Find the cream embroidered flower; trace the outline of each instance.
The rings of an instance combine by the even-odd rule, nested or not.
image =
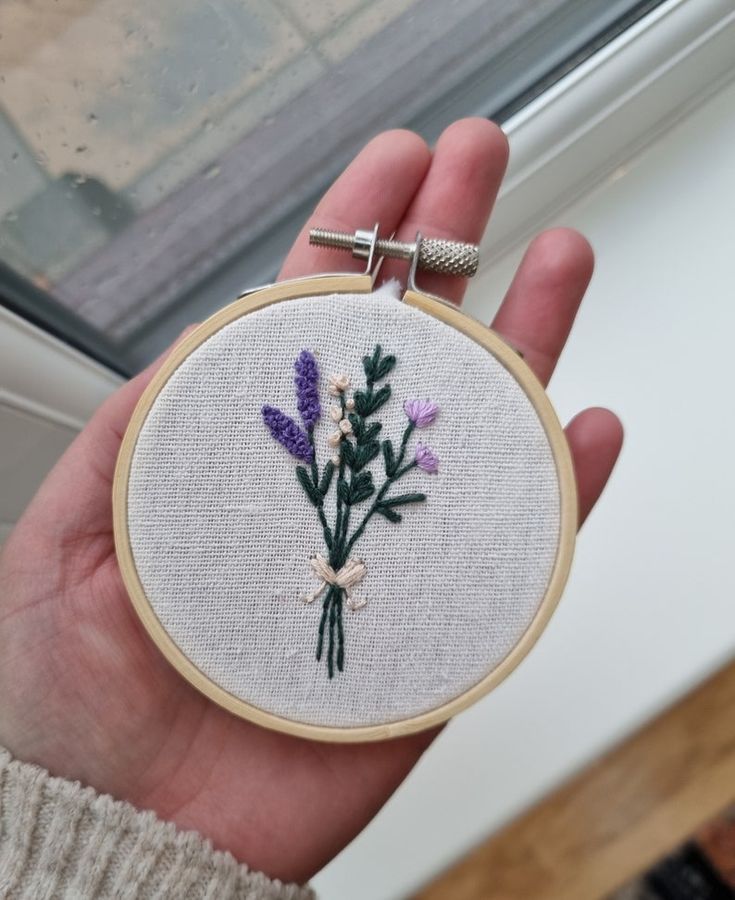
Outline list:
[[[351,434],[353,430],[352,425],[349,419],[344,418],[339,421],[339,427],[341,432],[345,435]]]
[[[338,430],[328,435],[327,442],[331,448],[337,448],[342,440],[343,436],[342,431]]]
[[[351,383],[350,378],[347,374],[343,373],[329,375],[328,381],[328,390],[330,395],[334,396],[338,396],[344,393],[349,388]]]
[[[353,398],[350,398],[345,401],[345,406],[348,411],[353,411],[355,408],[355,402]]]
[[[330,417],[333,422],[337,423],[341,420],[342,416],[342,411],[340,407],[333,404],[330,408]]]

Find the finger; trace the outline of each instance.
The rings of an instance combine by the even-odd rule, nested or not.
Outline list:
[[[508,143],[501,129],[487,119],[467,118],[453,123],[441,135],[436,144],[430,169],[406,213],[396,235],[398,239],[413,241],[418,230],[426,237],[439,237],[475,243],[480,241],[485,228],[507,165]],[[456,302],[461,301],[466,288],[466,279],[430,273],[421,273],[419,281],[421,289]],[[385,260],[380,280],[395,277],[406,281],[407,263]]]
[[[624,437],[622,424],[615,414],[605,408],[589,408],[578,414],[567,426],[566,433],[573,459],[577,484],[579,509],[579,522],[581,526],[599,498],[608,480],[620,453]]]
[[[547,384],[562,350],[593,272],[594,258],[591,246],[581,234],[569,228],[555,228],[542,233],[533,240],[525,254],[491,327],[521,353],[543,384]]]
[[[354,232],[356,228],[370,228],[380,221],[381,234],[392,233],[398,225],[429,168],[432,156],[424,140],[414,133],[404,130],[393,130],[382,133],[369,142],[327,192],[300,233],[282,267],[279,279],[332,271],[359,271],[365,268],[365,261],[353,258],[343,251],[309,246],[309,230],[314,227]]]

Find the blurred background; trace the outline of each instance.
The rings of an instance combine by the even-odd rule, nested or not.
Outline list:
[[[564,420],[589,403],[609,404],[624,420],[628,441],[612,483],[582,534],[566,598],[534,653],[500,688],[451,724],[375,822],[314,881],[323,898],[450,898],[735,897],[735,838],[726,809],[735,799],[735,673],[727,667],[735,649],[734,506],[731,336],[735,322],[732,281],[732,213],[735,187],[735,6],[731,0],[520,0],[510,3],[467,0],[208,0],[116,0],[0,1],[0,540],[8,532],[45,474],[102,399],[169,344],[183,327],[231,301],[242,289],[273,280],[288,246],[324,188],[371,135],[391,126],[412,127],[432,142],[449,122],[466,115],[483,115],[501,123],[511,143],[510,167],[464,308],[489,322],[531,237],[545,226],[570,224],[588,235],[597,253],[597,272],[550,394]],[[731,842],[731,856],[711,852]]]
[[[655,3],[548,0],[507,4],[465,0],[332,0],[328,2],[224,0],[146,3],[141,0],[63,0],[53,3],[4,0],[0,5],[3,80],[0,84],[0,180],[0,245],[8,294],[55,300],[57,317],[76,338],[127,374],[165,347],[180,326],[228,302],[243,286],[271,281],[282,256],[316,198],[375,132],[397,125],[415,128],[432,140],[450,120],[471,112],[502,120]]]

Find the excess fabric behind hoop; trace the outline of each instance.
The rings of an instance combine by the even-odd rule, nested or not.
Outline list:
[[[229,323],[188,356],[159,393],[138,436],[128,482],[128,535],[139,578],[154,613],[181,651],[212,681],[240,699],[275,715],[316,726],[353,727],[395,722],[436,708],[467,691],[500,664],[526,631],[545,596],[560,542],[560,484],[548,436],[524,390],[493,356],[467,336],[383,291],[371,294],[319,296],[274,303]],[[298,599],[318,586],[308,560],[325,549],[322,529],[295,476],[295,462],[265,429],[260,408],[267,402],[296,417],[292,363],[304,348],[315,353],[321,375],[323,414],[314,432],[320,465],[328,459],[327,375],[346,371],[358,387],[364,380],[360,359],[378,343],[398,359],[390,378],[393,395],[381,412],[382,436],[398,440],[407,420],[402,406],[406,398],[430,398],[441,410],[427,437],[440,462],[438,475],[412,469],[400,489],[427,492],[427,501],[413,506],[399,525],[376,516],[358,546],[368,571],[356,591],[368,601],[364,608],[345,614],[346,667],[332,681],[314,657],[320,602],[307,605]],[[369,464],[379,485],[382,459]]]

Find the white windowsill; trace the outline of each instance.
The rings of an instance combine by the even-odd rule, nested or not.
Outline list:
[[[624,418],[628,441],[612,482],[580,538],[570,583],[558,610],[533,653],[502,686],[452,722],[376,820],[314,882],[323,900],[383,900],[404,896],[723,664],[735,651],[735,576],[730,561],[734,536],[731,461],[735,453],[735,427],[725,386],[732,383],[730,339],[735,330],[735,305],[732,301],[731,201],[735,193],[735,85],[724,85],[731,74],[735,11],[730,3],[689,0],[659,7],[655,26],[642,22],[510,123],[511,173],[484,249],[484,264],[470,291],[467,309],[487,322],[500,302],[531,234],[552,223],[577,227],[591,239],[597,258],[596,274],[550,392],[563,420],[590,403],[608,404]],[[574,121],[575,91],[580,101]]]

